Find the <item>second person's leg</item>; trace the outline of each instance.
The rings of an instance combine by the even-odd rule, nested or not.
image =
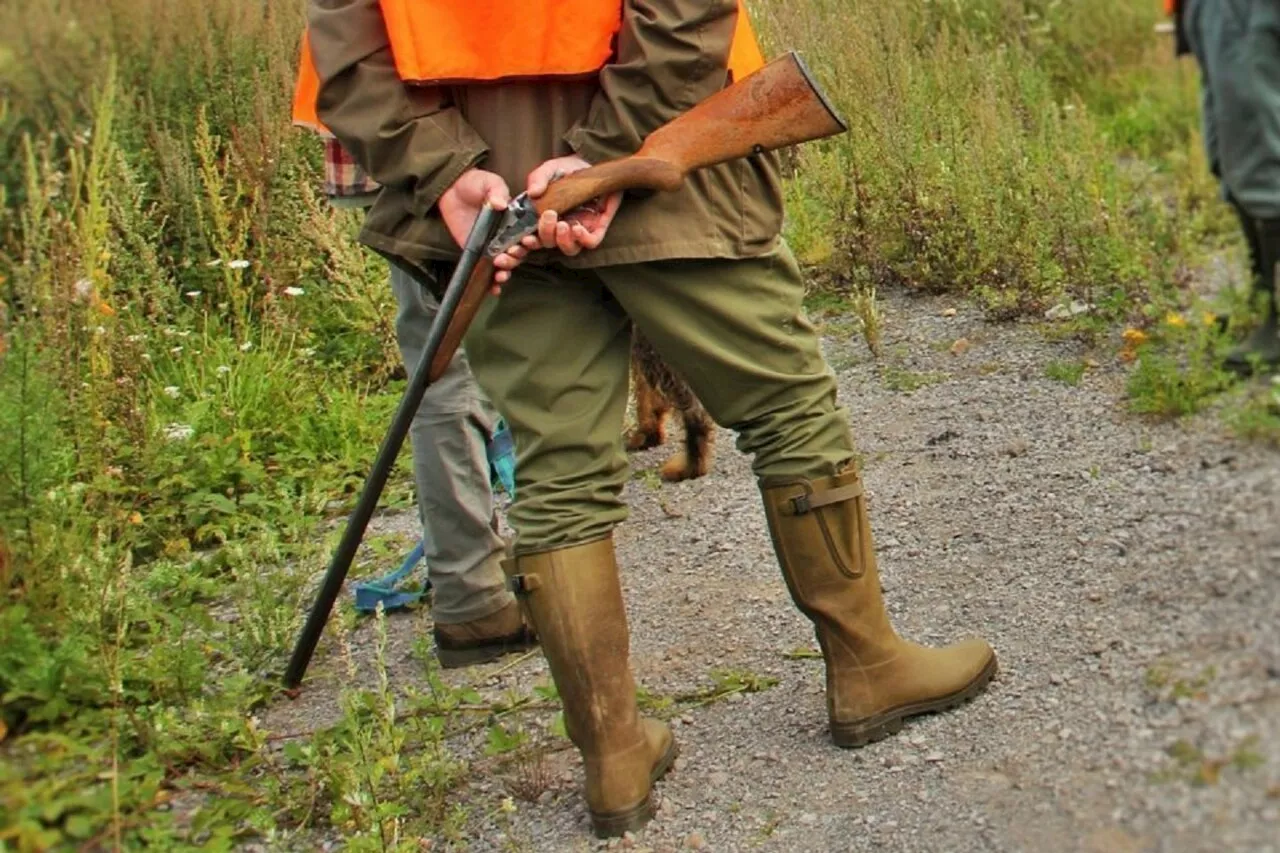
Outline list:
[[[444,374],[428,388],[410,429],[414,474],[425,545],[424,556],[432,583],[432,610],[437,656],[445,668],[476,664],[528,647],[532,643],[512,595],[507,591],[501,564],[505,544],[492,526],[493,500],[486,449],[488,427],[482,401],[464,353],[459,351]],[[391,287],[398,303],[396,322],[397,339],[408,370],[414,369],[439,306],[434,296],[402,269],[391,265]]]

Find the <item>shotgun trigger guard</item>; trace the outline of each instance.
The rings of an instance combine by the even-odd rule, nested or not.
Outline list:
[[[537,231],[538,213],[532,201],[526,193],[522,193],[509,203],[494,235],[485,248],[485,254],[490,258],[494,258],[520,242],[522,238]]]

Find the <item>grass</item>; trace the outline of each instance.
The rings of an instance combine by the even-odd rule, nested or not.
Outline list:
[[[403,382],[384,264],[355,243],[359,219],[323,203],[318,145],[286,120],[302,7],[237,0],[38,0],[0,7],[0,422],[0,692],[0,847],[13,850],[226,847],[253,837],[273,848],[336,832],[354,849],[408,849],[411,837],[457,838],[473,807],[453,795],[470,772],[455,734],[485,729],[491,762],[514,761],[521,791],[538,790],[537,761],[520,758],[557,732],[520,721],[555,698],[538,695],[481,700],[472,687],[446,688],[420,653],[425,687],[393,696],[378,664],[342,691],[340,723],[275,746],[254,715],[275,697],[276,676],[299,626],[309,580],[325,559],[376,449]],[[895,286],[971,299],[995,318],[1032,316],[1068,298],[1097,304],[1095,335],[1126,324],[1145,339],[1123,344],[1135,363],[1131,388],[1136,411],[1164,416],[1202,409],[1230,387],[1208,364],[1224,343],[1203,325],[1166,323],[1167,315],[1200,316],[1184,285],[1199,257],[1235,244],[1198,150],[1195,74],[1150,33],[1159,6],[1142,0],[985,0],[888,4],[859,0],[762,1],[752,7],[770,48],[799,47],[853,126],[851,134],[802,148],[789,171],[787,236],[816,284],[809,300],[880,350],[879,292]],[[1235,411],[1240,430],[1279,435],[1280,392],[1268,385],[1241,396]],[[720,673],[693,695],[646,700],[666,708],[695,705],[771,686],[751,673]],[[325,640],[347,668],[351,611],[341,611]],[[887,365],[885,383],[907,392],[934,378]],[[410,479],[402,466],[393,477],[385,503],[409,507]]]
[[[886,388],[892,391],[903,393],[911,393],[946,380],[946,375],[941,373],[913,371],[895,364],[884,364],[881,369],[881,379]]]
[[[1077,386],[1082,380],[1087,367],[1083,361],[1066,361],[1054,360],[1045,365],[1044,371],[1047,378],[1072,386]]]

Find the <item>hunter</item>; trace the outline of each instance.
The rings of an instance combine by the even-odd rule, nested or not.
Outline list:
[[[611,837],[641,828],[653,815],[651,788],[672,764],[677,748],[666,724],[639,716],[628,654],[630,640],[611,531],[627,514],[620,494],[628,478],[623,433],[632,322],[689,383],[717,423],[736,431],[739,448],[751,458],[776,556],[794,603],[813,623],[825,659],[829,728],[837,746],[856,747],[898,731],[905,717],[950,708],[981,692],[997,670],[995,651],[981,638],[929,649],[898,637],[884,609],[867,507],[848,419],[815,330],[802,311],[803,285],[797,263],[780,236],[784,206],[777,157],[764,153],[693,173],[677,192],[616,194],[582,211],[545,214],[537,235],[496,260],[500,296],[487,299],[464,342],[476,379],[512,430],[517,450],[517,493],[507,518],[517,534],[504,567],[535,629],[564,707],[567,732],[584,759],[586,801],[595,833]],[[310,0],[308,24],[320,119],[383,188],[366,217],[361,239],[438,290],[482,204],[504,207],[515,190],[539,196],[554,177],[635,152],[647,134],[764,63],[750,21],[738,0],[354,0]]]

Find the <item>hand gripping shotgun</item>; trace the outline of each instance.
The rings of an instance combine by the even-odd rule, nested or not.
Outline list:
[[[553,182],[542,196],[534,200],[523,194],[512,200],[503,214],[487,206],[482,209],[462,249],[460,260],[445,290],[421,356],[331,562],[287,668],[283,683],[289,690],[298,687],[303,676],[427,387],[441,376],[450,363],[490,288],[494,272],[493,259],[536,230],[540,215],[546,211],[570,212],[591,200],[624,190],[675,191],[693,170],[846,132],[848,127],[829,102],[798,55],[791,51],[715,94],[650,134],[635,154],[578,171]]]

